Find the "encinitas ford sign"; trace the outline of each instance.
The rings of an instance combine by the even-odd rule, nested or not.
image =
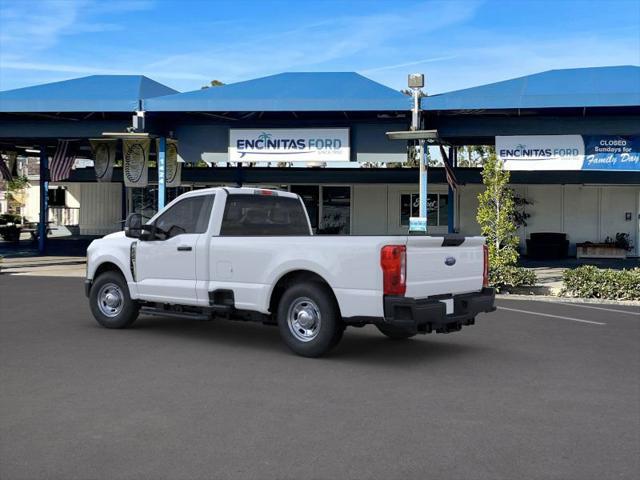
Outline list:
[[[541,135],[537,136],[496,136],[496,154],[504,163],[505,170],[581,170],[584,157],[584,142],[581,135]]]
[[[229,161],[244,162],[315,162],[350,161],[349,128],[323,128],[321,129],[230,129],[229,153]]]

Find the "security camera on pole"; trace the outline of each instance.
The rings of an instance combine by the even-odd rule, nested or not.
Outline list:
[[[419,219],[415,219],[412,223],[410,230],[422,231],[426,232],[427,216],[427,173],[425,143],[424,139],[418,139],[418,144],[415,150],[419,166]],[[420,110],[420,99],[424,85],[424,75],[417,73],[408,75],[408,85],[411,90],[413,101],[411,130],[415,131],[419,130],[420,124],[419,114]]]

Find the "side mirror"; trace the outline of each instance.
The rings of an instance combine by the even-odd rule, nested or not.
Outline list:
[[[127,216],[125,222],[124,229],[126,237],[133,238],[140,238],[142,231],[142,215],[139,213],[132,213]]]
[[[154,224],[143,224],[141,227],[141,233],[139,239],[145,241],[157,240],[157,230]]]

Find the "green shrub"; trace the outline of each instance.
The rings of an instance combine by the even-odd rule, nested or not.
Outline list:
[[[601,269],[594,266],[582,266],[574,269],[566,270],[563,274],[563,286],[562,295],[589,298],[596,298],[620,300],[640,300],[640,268],[618,270],[608,269]]]
[[[523,267],[508,265],[492,265],[489,272],[489,284],[499,291],[506,288],[513,287],[519,287],[532,286],[536,284],[536,276],[534,271]]]

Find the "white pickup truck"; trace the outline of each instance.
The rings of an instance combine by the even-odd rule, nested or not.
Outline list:
[[[303,201],[295,193],[249,188],[214,188],[194,191],[181,195],[143,225],[140,214],[132,214],[127,218],[124,231],[111,234],[91,243],[87,252],[87,274],[85,288],[93,314],[101,325],[108,328],[129,327],[141,313],[196,318],[222,317],[260,321],[267,324],[277,324],[283,340],[297,354],[312,357],[322,355],[338,343],[346,327],[373,324],[384,334],[395,339],[407,338],[419,333],[456,331],[473,323],[477,313],[494,311],[495,292],[487,286],[487,254],[483,237],[406,235],[398,236],[314,236]]]

